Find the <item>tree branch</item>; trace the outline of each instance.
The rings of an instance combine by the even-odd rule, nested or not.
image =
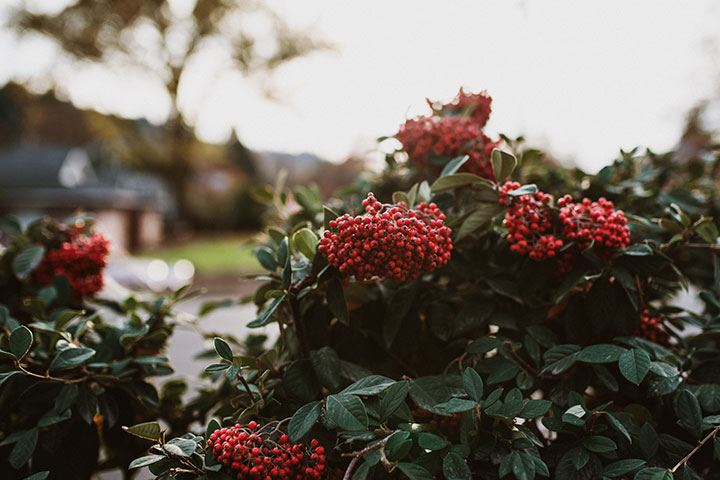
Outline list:
[[[352,456],[353,457],[348,466],[343,477],[343,480],[350,480],[354,469],[361,457],[370,452],[377,449],[384,447],[390,437],[389,435],[383,439],[375,443],[368,446],[361,450],[347,454],[343,454],[344,457]]]
[[[676,464],[671,470],[673,473],[677,471],[677,469],[686,464],[703,446],[706,443],[720,432],[720,425],[718,425],[707,435],[703,438],[693,450]]]

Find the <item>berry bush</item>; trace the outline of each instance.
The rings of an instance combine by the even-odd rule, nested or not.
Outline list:
[[[157,420],[124,423],[128,436],[146,442],[147,452],[128,465],[143,478],[174,479],[286,478],[454,480],[469,479],[720,479],[720,343],[720,263],[717,225],[720,152],[711,145],[680,162],[678,153],[621,152],[620,158],[595,174],[559,166],[519,138],[490,139],[484,131],[490,112],[490,96],[461,91],[450,103],[430,102],[431,114],[407,121],[395,136],[381,141],[394,146],[381,173],[364,175],[332,197],[323,199],[315,187],[262,187],[253,194],[267,205],[266,227],[255,255],[265,271],[253,296],[204,304],[203,313],[242,301],[258,306],[248,328],[277,327],[277,339],[271,343],[262,334],[241,338],[208,336],[212,349],[198,348],[198,354],[210,359],[197,393],[183,398],[184,384],[176,379],[163,386]],[[7,383],[22,379],[24,362],[9,359]],[[30,272],[9,282],[29,289],[35,277]],[[2,257],[12,263],[28,246],[23,242]],[[43,464],[30,459],[28,473],[40,472]],[[0,341],[5,352],[13,334],[10,330]],[[35,362],[50,361],[38,351],[30,357]],[[69,370],[73,378],[82,378],[82,370]]]

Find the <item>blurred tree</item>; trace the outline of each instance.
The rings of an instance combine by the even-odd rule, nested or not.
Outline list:
[[[195,138],[191,123],[181,109],[180,100],[184,77],[196,59],[209,51],[226,54],[226,68],[244,75],[269,75],[278,67],[292,60],[328,46],[307,33],[294,30],[263,2],[251,0],[197,0],[187,8],[186,2],[167,0],[78,0],[55,13],[39,13],[26,6],[15,13],[12,24],[21,35],[40,34],[55,41],[72,61],[109,67],[138,66],[161,82],[168,96],[170,107],[163,133],[162,148],[147,149],[147,141],[128,142],[139,147],[130,157],[137,166],[162,176],[174,191],[180,215],[187,215],[188,185],[193,175],[193,166],[188,152]],[[220,72],[207,72],[206,77],[212,78]]]

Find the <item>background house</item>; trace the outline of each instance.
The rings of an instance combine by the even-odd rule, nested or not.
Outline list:
[[[97,153],[83,147],[32,145],[21,144],[0,150],[0,214],[13,214],[25,223],[45,215],[61,218],[81,212],[87,213],[95,219],[100,230],[113,239],[114,249],[131,252],[158,245],[163,239],[164,217],[172,205],[167,192],[161,183],[153,177],[130,171],[115,163],[107,161],[102,162]]]

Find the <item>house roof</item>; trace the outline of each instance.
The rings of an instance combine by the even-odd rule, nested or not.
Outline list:
[[[104,166],[95,164],[88,149],[81,147],[20,145],[0,151],[0,204],[4,208],[83,208],[92,209],[105,208],[139,210],[166,210],[169,204],[169,197],[161,182],[151,176],[136,173],[116,165]]]

